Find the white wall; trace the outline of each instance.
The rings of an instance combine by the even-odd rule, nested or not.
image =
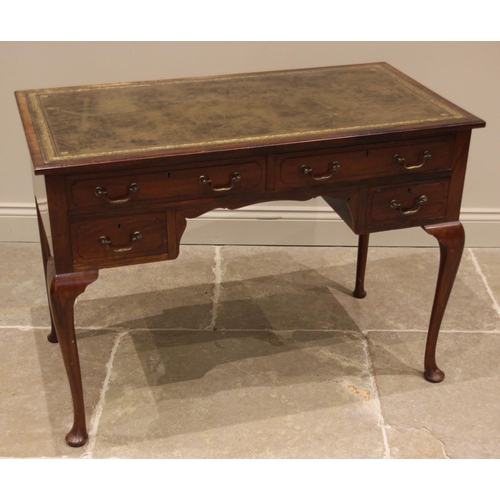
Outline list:
[[[30,161],[14,97],[15,90],[235,73],[386,61],[449,100],[485,120],[488,127],[473,131],[461,218],[466,229],[468,246],[500,246],[500,169],[497,163],[500,153],[500,42],[157,42],[0,42],[0,221],[0,241],[37,241],[37,236],[31,181]],[[276,203],[249,207],[235,213],[220,210],[190,222],[182,243],[213,243],[345,245],[355,244],[355,238],[322,202],[315,200],[305,203]],[[434,240],[417,229],[374,235],[371,243],[395,245],[435,245]]]

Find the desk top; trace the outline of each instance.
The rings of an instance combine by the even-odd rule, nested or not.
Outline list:
[[[106,162],[135,158],[146,158],[189,154],[301,142],[321,141],[356,136],[387,134],[410,130],[484,127],[484,122],[440,97],[385,63],[370,64],[211,77],[23,91],[16,93],[35,169],[39,173],[58,170],[67,165],[95,164],[100,159]]]

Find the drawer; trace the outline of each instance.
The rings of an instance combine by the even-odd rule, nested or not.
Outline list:
[[[141,215],[92,220],[72,223],[70,227],[72,238],[73,259],[76,264],[91,261],[100,262],[104,267],[111,262],[133,259],[134,258],[168,253],[167,242],[166,219],[165,212]]]
[[[368,192],[366,219],[366,227],[389,226],[397,226],[414,225],[415,221],[424,221],[430,219],[441,218],[446,215],[449,179],[424,183],[415,183],[397,187],[372,187]]]
[[[85,176],[68,177],[66,181],[68,203],[70,207],[87,209],[138,206],[143,202],[156,201],[160,202],[172,199],[201,198],[251,192],[265,191],[265,156],[251,160],[239,163],[232,162],[226,165],[216,164],[206,164],[199,168],[192,168],[180,169],[176,167],[152,170],[148,171],[138,170],[130,173],[96,176],[90,179]]]
[[[282,155],[277,155],[276,182],[276,187],[284,189],[309,185],[310,186],[382,177],[390,177],[407,174],[451,169],[453,150],[454,136],[443,136],[443,137],[424,140],[398,141],[376,145],[368,145],[355,151],[342,149],[323,150],[306,154],[302,153]]]

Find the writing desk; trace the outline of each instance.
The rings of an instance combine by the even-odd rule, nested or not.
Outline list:
[[[82,446],[87,440],[82,381],[74,325],[74,300],[98,277],[98,269],[177,258],[187,218],[195,218],[215,208],[237,208],[256,203],[275,200],[307,200],[321,195],[359,237],[355,298],[365,297],[364,283],[369,233],[418,226],[439,240],[441,258],[424,359],[424,377],[431,382],[441,382],[445,374],[436,366],[435,355],[438,332],[464,248],[464,233],[459,218],[471,129],[486,126],[483,121],[441,98],[386,63],[201,78],[24,91],[15,92],[33,164],[35,194],[52,324],[49,341],[59,341],[70,385],[74,409],[74,425],[65,439],[70,446]]]

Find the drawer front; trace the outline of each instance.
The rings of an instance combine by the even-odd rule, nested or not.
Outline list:
[[[399,225],[403,227],[407,225],[415,225],[413,222],[444,217],[446,213],[449,179],[439,181],[409,184],[404,186],[396,187],[371,188],[368,192],[368,198],[366,220],[366,227],[372,227],[390,225],[390,226]]]
[[[283,189],[309,185],[310,186],[382,177],[390,177],[407,174],[451,169],[454,137],[447,136],[435,139],[406,141],[395,141],[387,144],[377,145],[368,145],[363,149],[355,151],[335,150],[324,150],[313,153],[290,155],[277,155],[277,165],[276,186]]]
[[[167,242],[166,219],[165,213],[156,213],[144,215],[134,216],[126,216],[122,218],[99,219],[73,223],[70,227],[72,237],[73,257],[74,263],[84,263],[90,261],[100,262],[104,265],[110,262],[160,254],[168,253]]]
[[[197,198],[220,196],[241,193],[265,191],[265,158],[260,158],[253,161],[223,165],[217,164],[208,164],[200,168],[176,169],[145,172],[140,170],[130,173],[95,177],[91,179],[87,177],[71,177],[67,179],[68,202],[70,207],[87,209],[98,208],[129,207],[139,205],[143,202],[154,201],[166,201],[173,199]]]

